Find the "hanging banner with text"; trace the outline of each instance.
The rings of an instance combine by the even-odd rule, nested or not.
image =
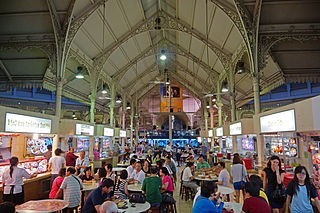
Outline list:
[[[176,85],[172,85],[160,84],[160,95],[161,99],[160,104],[160,112],[183,112],[183,104],[182,89],[181,87]]]

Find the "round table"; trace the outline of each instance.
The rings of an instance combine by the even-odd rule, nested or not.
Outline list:
[[[233,209],[234,213],[241,213],[242,211],[242,205],[241,203],[231,202],[224,202],[224,208],[226,208],[228,210]]]
[[[118,163],[117,166],[122,167],[127,167],[131,164],[127,163],[123,163],[125,164],[121,163]]]
[[[218,180],[218,179],[215,175],[215,177],[208,178],[207,176],[202,177],[196,176],[195,177],[194,179],[196,180],[203,181],[213,181],[217,182]]]
[[[127,205],[125,205],[129,208],[122,209],[118,209],[118,212],[133,213],[141,212],[145,212],[150,209],[151,206],[150,203],[147,202],[143,203],[134,203],[135,207],[132,207],[132,205],[129,201],[128,199],[124,201],[128,202],[127,203]]]
[[[127,186],[128,190],[128,191],[137,192],[142,192],[141,187],[142,189],[142,184],[130,184]]]
[[[116,167],[111,170],[115,172],[116,172],[116,173],[120,171],[126,170],[126,168],[120,167]]]
[[[88,191],[96,189],[98,186],[98,182],[97,184],[94,180],[92,183],[87,183],[89,182],[83,183],[81,184],[83,184],[83,188],[82,191]]]
[[[67,207],[69,203],[63,200],[57,199],[47,199],[43,200],[32,200],[22,204],[16,206],[16,212],[19,213],[42,213],[55,212],[59,212],[63,209]]]
[[[218,185],[218,192],[222,193],[220,194],[226,194],[224,195],[231,194],[234,192],[234,189],[229,187]]]

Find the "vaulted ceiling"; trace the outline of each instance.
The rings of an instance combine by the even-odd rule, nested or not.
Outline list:
[[[12,0],[0,2],[0,83],[18,85],[40,85],[54,92],[57,73],[53,64],[56,53],[56,42],[60,35],[55,25],[61,26],[69,33],[64,36],[70,46],[63,75],[64,80],[63,95],[86,103],[90,102],[89,96],[94,86],[99,93],[105,85],[115,82],[117,93],[130,99],[135,96],[138,98],[145,97],[153,90],[159,89],[156,85],[149,83],[153,80],[165,80],[164,70],[168,68],[168,75],[171,81],[179,84],[201,100],[206,92],[217,92],[217,86],[232,72],[235,76],[236,100],[238,107],[252,98],[252,73],[247,43],[253,30],[250,26],[251,20],[261,19],[258,27],[260,82],[261,93],[265,93],[286,82],[320,82],[320,56],[320,15],[320,2],[316,0],[192,0],[46,0]],[[235,74],[234,68],[239,59],[243,59],[248,72],[240,75]],[[81,80],[75,78],[79,65],[85,68],[85,78]],[[97,71],[95,67],[100,67],[98,85],[92,78],[92,73]],[[161,51],[165,51],[168,58],[164,64],[159,58]],[[97,99],[97,106],[102,106],[105,100]],[[228,104],[227,94],[223,101]]]

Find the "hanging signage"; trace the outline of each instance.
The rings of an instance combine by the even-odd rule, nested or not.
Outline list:
[[[119,136],[123,138],[126,137],[126,131],[124,130],[120,130]]]
[[[41,118],[22,115],[10,113],[6,113],[5,126],[5,131],[8,132],[15,132],[36,133],[51,133],[51,120],[49,119],[45,119]]]
[[[114,136],[114,129],[110,128],[104,128],[104,136],[110,136],[110,137]]]
[[[208,137],[213,137],[213,130],[208,130]]]
[[[216,136],[221,137],[219,136],[223,136],[223,127],[219,127],[217,128],[216,129]]]
[[[76,135],[94,135],[94,126],[85,124],[76,124]]]
[[[295,111],[293,110],[290,110],[282,112],[260,117],[260,129],[261,133],[272,132],[274,132],[295,131],[296,130],[295,121]]]
[[[236,123],[230,125],[230,130],[229,128],[230,135],[238,135],[242,134],[242,123],[240,122]]]

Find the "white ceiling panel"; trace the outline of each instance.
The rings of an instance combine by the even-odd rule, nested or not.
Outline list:
[[[231,53],[235,53],[238,48],[241,44],[243,40],[242,39],[238,30],[236,29],[238,28],[233,27],[231,32],[225,44],[224,49],[228,50]]]
[[[111,63],[107,60],[103,67],[103,70],[110,76],[112,76],[119,70],[115,69],[115,68]]]
[[[135,41],[135,39],[130,39],[128,40],[121,45],[121,47],[125,50],[127,55],[130,59],[131,60],[140,53],[139,52],[139,51]]]
[[[193,19],[194,9],[196,1],[197,0],[188,0],[188,4],[185,3],[185,0],[177,0],[178,2],[179,8],[178,15],[179,13],[179,18],[184,21],[192,25]]]
[[[225,41],[225,40],[228,36],[228,34],[231,28],[232,24],[224,13],[220,10],[216,10],[215,17],[209,35],[209,39],[216,42],[221,47]]]
[[[111,56],[107,59],[111,62],[119,69],[120,69],[125,66],[128,62],[128,61],[126,57],[123,53],[121,49],[122,48],[118,48],[110,55]]]
[[[131,1],[125,0],[120,0],[119,2],[122,6],[125,12],[130,25],[132,26],[136,25],[136,24],[144,19],[143,15],[143,11],[141,11],[141,7],[140,2],[139,0],[129,0]]]
[[[74,42],[79,49],[87,55],[91,59],[95,57],[97,52],[99,52],[99,48],[98,50],[97,47],[91,43],[87,36],[81,31],[79,31],[76,35]]]

